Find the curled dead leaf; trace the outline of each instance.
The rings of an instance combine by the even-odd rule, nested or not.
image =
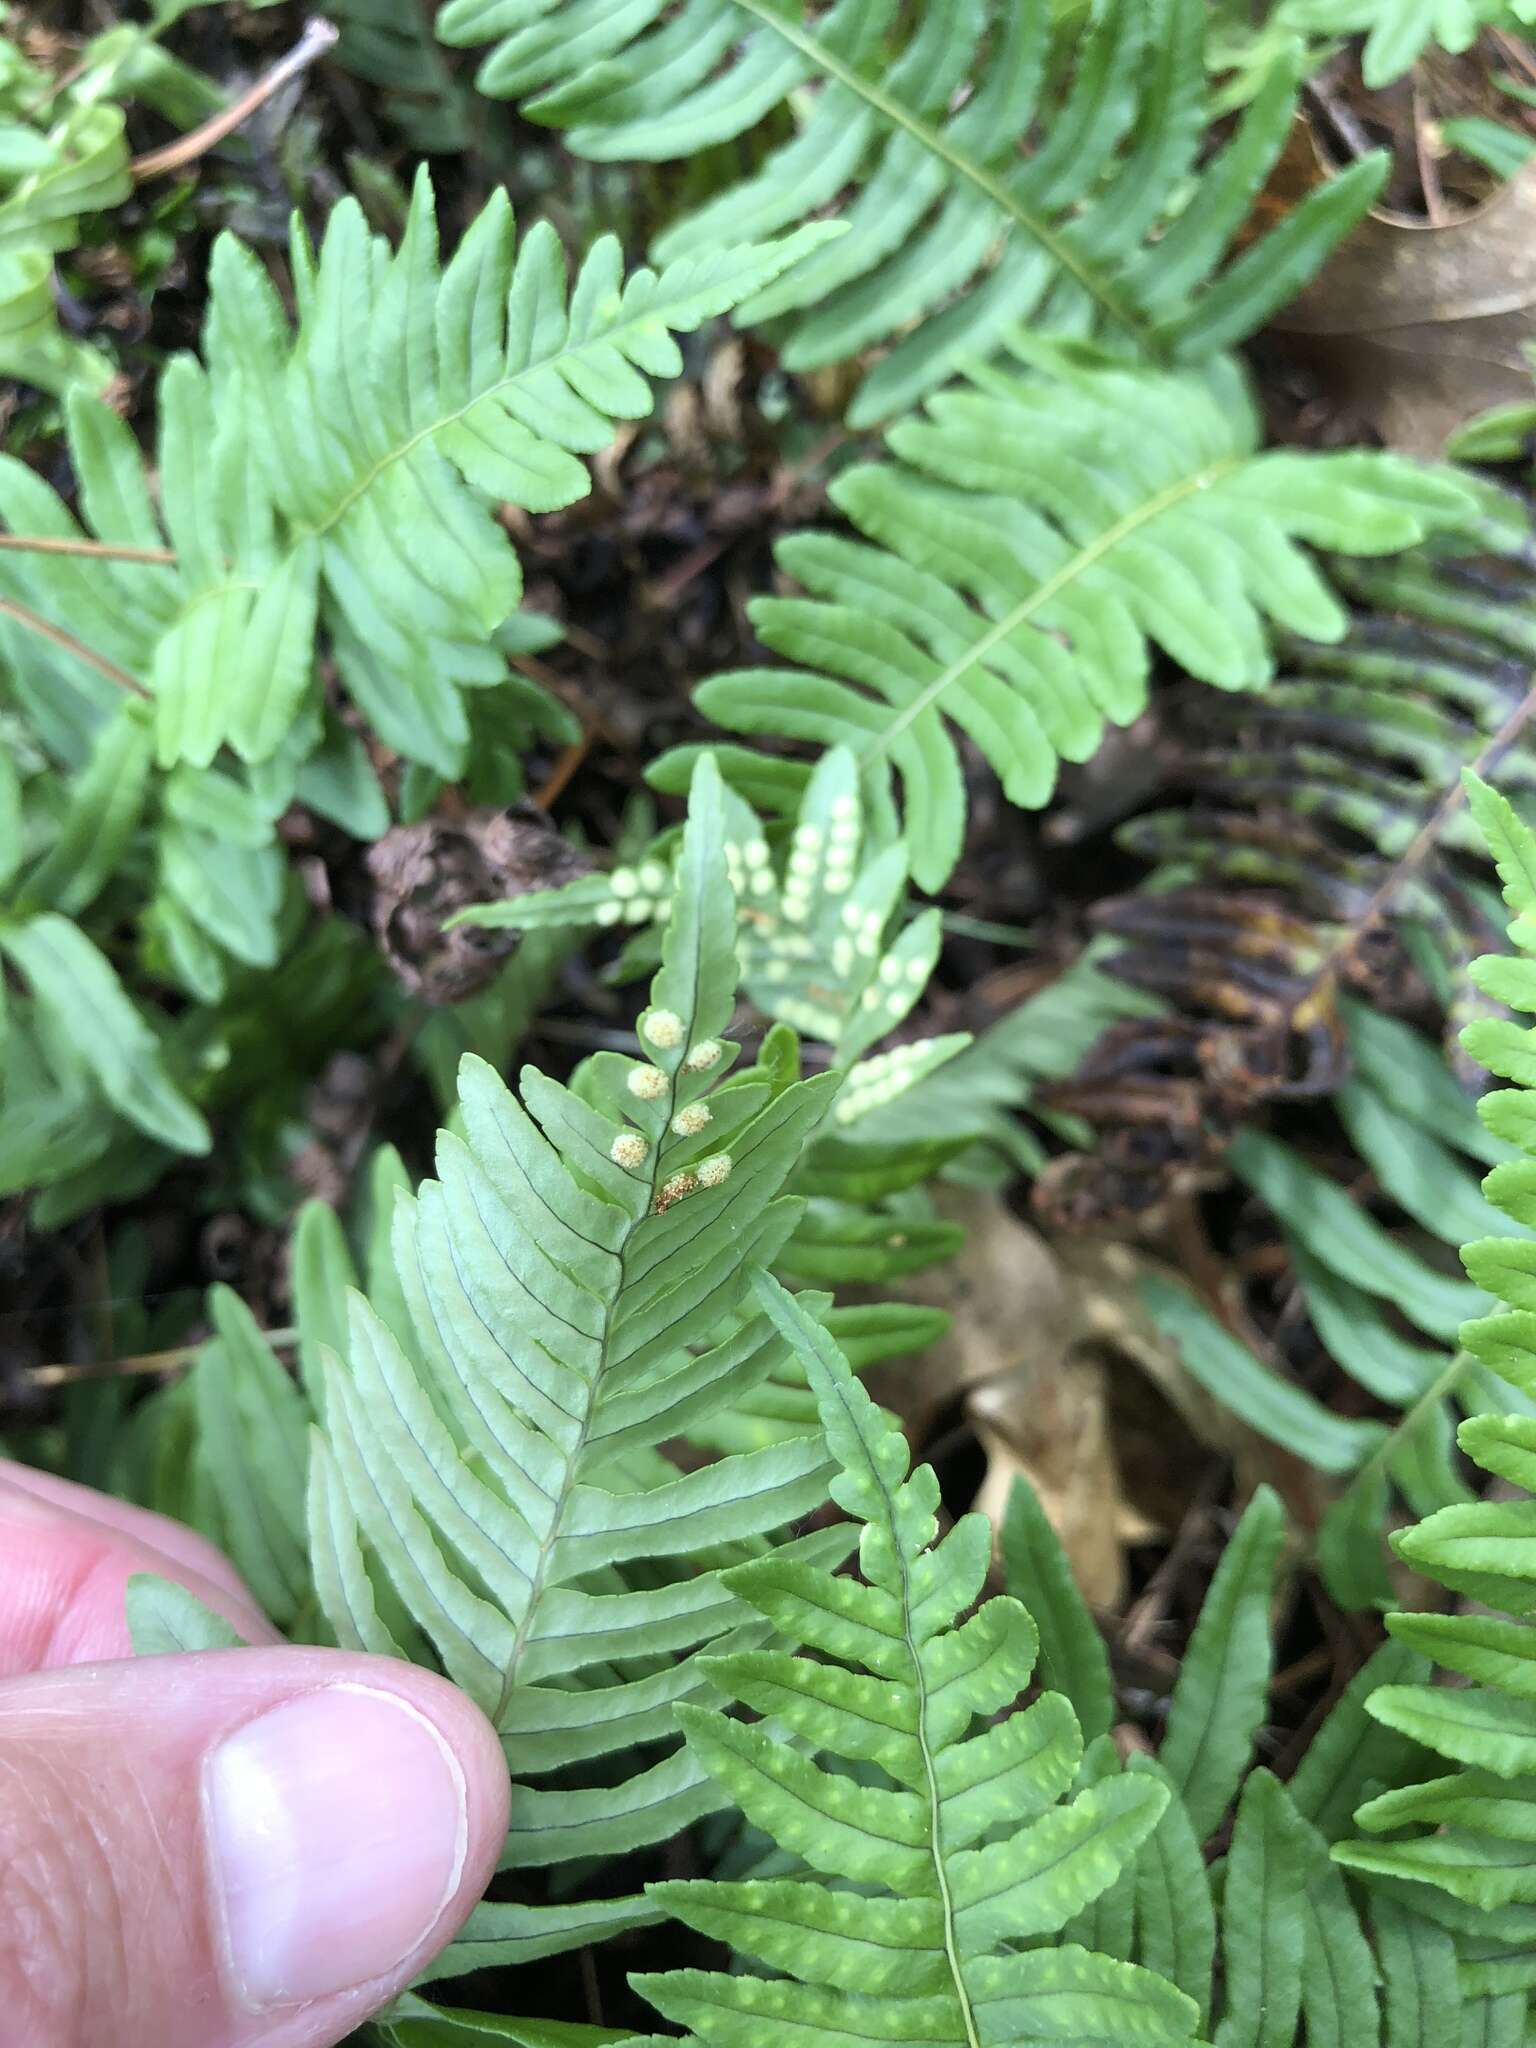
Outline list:
[[[366,865],[371,888],[369,918],[381,949],[398,979],[410,992],[435,1005],[461,1001],[486,985],[521,939],[516,930],[461,926],[445,929],[446,920],[469,905],[502,900],[561,885],[591,867],[532,805],[517,805],[509,810],[474,811],[455,821],[435,817],[391,829],[369,851]]]

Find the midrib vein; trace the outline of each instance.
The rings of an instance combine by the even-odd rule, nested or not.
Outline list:
[[[645,316],[585,337],[573,346],[565,346],[475,391],[463,405],[437,416],[379,458],[324,517],[308,525],[294,525],[294,539],[321,538],[344,519],[346,512],[395,464],[406,459],[415,449],[466,417],[477,405],[516,386],[520,381],[542,370],[557,369],[561,361],[579,356],[588,349],[600,346],[619,346],[618,337],[658,322],[672,332],[664,312],[652,307]]]
[[[941,1797],[928,1732],[929,1696],[920,1654],[912,1629],[913,1598],[909,1562],[900,1545],[895,1499],[872,1455],[868,1463],[886,1511],[892,1550],[900,1572],[903,1637],[912,1668],[913,1697],[916,1703],[916,1739],[923,1765],[929,1814],[930,1848],[941,1912],[945,1958],[965,2030],[966,2048],[982,2048],[978,2025],[962,1973],[954,1906],[944,1855]],[[840,1387],[836,1390],[852,1434],[862,1443],[857,1422]]]
[[[626,1292],[626,1260],[636,1232],[652,1213],[661,1177],[662,1141],[651,1147],[647,1198],[643,1209],[632,1219],[617,1248],[619,1270],[605,1310],[600,1351],[576,1439],[566,1463],[558,1491],[553,1502],[547,1536],[541,1540],[527,1598],[516,1629],[492,1723],[501,1732],[501,1721],[517,1684],[521,1660],[531,1636],[547,1578],[549,1563],[590,1437],[592,1418],[608,1365],[615,1317]],[[694,947],[693,978],[686,1013],[689,1042],[698,1013],[701,949]],[[669,1129],[681,1066],[669,1076],[663,1130]],[[695,879],[701,890],[708,884],[702,877]]]
[[[801,25],[785,19],[763,0],[734,0],[735,6],[778,34],[825,75],[863,100],[879,116],[942,161],[952,174],[984,194],[1007,218],[1038,243],[1062,269],[1068,272],[1100,307],[1148,349],[1152,347],[1150,330],[1117,296],[1108,282],[1086,264],[1065,236],[1028,208],[994,172],[954,148],[939,130],[928,124],[829,50]],[[1013,5],[1032,4],[1032,0],[1008,0]]]
[[[656,1195],[660,1145],[653,1148],[649,1193],[644,1210],[630,1222],[617,1249],[619,1270],[605,1309],[599,1355],[580,1420],[577,1437],[566,1460],[559,1488],[553,1500],[547,1534],[539,1540],[537,1557],[523,1609],[516,1628],[499,1698],[490,1720],[498,1730],[518,1682],[522,1657],[530,1640],[546,1584],[549,1564],[562,1530],[564,1514],[579,1476],[579,1471],[588,1442],[598,1394],[606,1371],[615,1315],[626,1290],[626,1258],[636,1230],[649,1215]],[[673,1083],[667,1098],[669,1113],[676,1089]]]
[[[1176,483],[1135,509],[1083,549],[994,624],[959,659],[949,664],[907,704],[895,713],[890,723],[858,753],[861,766],[882,758],[894,741],[961,679],[984,661],[987,655],[1033,617],[1059,593],[1130,536],[1185,499],[1203,491],[1240,467],[1243,458],[1230,457]]]

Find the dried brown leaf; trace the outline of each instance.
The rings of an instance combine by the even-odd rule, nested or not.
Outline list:
[[[1374,215],[1360,224],[1275,326],[1304,340],[1312,366],[1335,395],[1390,445],[1424,456],[1439,455],[1448,433],[1485,408],[1529,397],[1531,379],[1520,350],[1536,325],[1536,162],[1529,163],[1476,212],[1437,226]]]

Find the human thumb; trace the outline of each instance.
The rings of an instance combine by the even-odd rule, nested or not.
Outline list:
[[[23,2048],[329,2048],[401,1990],[460,1925],[492,1873],[507,1824],[507,1773],[496,1736],[477,1708],[443,1680],[395,1661],[319,1649],[270,1647],[67,1666],[0,1681],[0,2039]]]
[[[0,2042],[11,2048],[328,2048],[389,2000],[456,1931],[486,1881],[506,1831],[507,1774],[494,1733],[475,1707],[445,1682],[396,1661],[282,1646],[229,1562],[192,1530],[56,1477],[0,1460]],[[123,1599],[129,1579],[144,1571],[178,1580],[258,1647],[122,1663],[130,1651]]]

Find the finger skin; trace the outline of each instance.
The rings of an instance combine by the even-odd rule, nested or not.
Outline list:
[[[498,1741],[480,1711],[445,1681],[396,1661],[282,1646],[229,1562],[190,1529],[65,1481],[0,1460],[0,2040],[12,2048],[329,2048],[396,1995],[456,1930],[486,1885],[507,1830],[508,1777]],[[261,1648],[127,1661],[129,1644],[123,1604],[127,1578],[144,1570],[179,1580]],[[230,1792],[247,1837],[282,1848],[277,1902],[228,1855]],[[295,1801],[273,1785],[297,1760],[302,1767]]]
[[[145,1572],[176,1579],[232,1623],[248,1643],[274,1643],[279,1638],[226,1560],[194,1533],[144,1510],[132,1509],[82,1488],[34,1473],[6,1464],[0,1467],[0,1677],[131,1654],[124,1602],[128,1578]]]
[[[0,1486],[21,1489],[38,1500],[94,1523],[107,1532],[145,1544],[174,1564],[249,1601],[251,1597],[235,1567],[214,1544],[186,1525],[143,1507],[110,1497],[82,1484],[0,1457]]]
[[[397,1994],[454,1932],[488,1883],[506,1832],[508,1777],[497,1738],[480,1711],[446,1681],[403,1663],[335,1651],[283,1647],[201,1653],[63,1668],[0,1683],[0,2034],[23,2048],[329,2048]],[[209,1804],[210,1757],[226,1739],[253,1728],[271,1710],[336,1688],[395,1695],[429,1723],[462,1772],[467,1832],[461,1833],[458,1878],[435,1923],[393,1967],[360,1985],[303,2002],[250,2010],[229,1953]],[[377,1913],[388,1917],[393,1867],[385,1855],[378,1870]],[[342,1782],[351,1760],[338,1753],[334,1771]],[[372,1902],[363,1895],[354,1908],[365,1924]]]

